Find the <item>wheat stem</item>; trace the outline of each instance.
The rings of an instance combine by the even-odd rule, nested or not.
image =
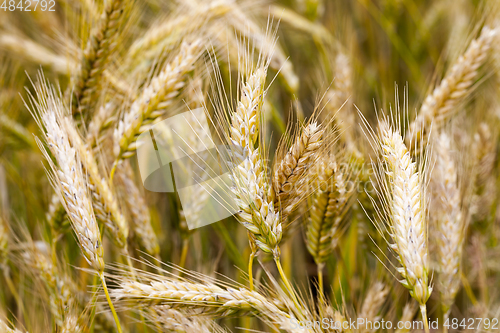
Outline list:
[[[425,333],[429,333],[429,326],[428,322],[427,311],[426,304],[421,304],[420,307],[421,312],[423,321],[424,323],[424,327]]]
[[[298,301],[294,290],[284,272],[281,263],[279,256],[274,256],[274,260],[278,269],[279,273],[287,291],[287,292],[292,299],[293,302],[299,314],[301,314],[301,310],[302,308]]]
[[[182,242],[182,247],[181,256],[179,262],[179,267],[184,268],[186,263],[187,256],[189,247],[189,239],[185,238],[184,238]]]
[[[249,290],[252,291],[254,290],[253,271],[253,263],[255,256],[255,252],[252,251],[252,252],[249,257],[248,269],[249,281]]]
[[[99,272],[99,277],[101,280],[103,288],[105,293],[106,299],[113,315],[113,317],[115,321],[118,333],[122,333],[122,331],[119,319],[116,312],[111,300],[106,283],[104,275],[102,272]]]
[[[323,272],[324,268],[324,264],[321,264],[317,265],[318,283],[318,292],[320,296],[320,298],[324,298]]]

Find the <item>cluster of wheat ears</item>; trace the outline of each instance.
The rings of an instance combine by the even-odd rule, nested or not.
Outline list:
[[[497,156],[500,124],[500,20],[500,9],[496,1],[328,0],[263,1],[209,0],[156,1],[106,0],[60,0],[53,11],[0,11],[0,332],[367,332],[494,331],[500,329],[500,219],[497,213],[500,175]],[[203,208],[212,195],[191,188],[189,208],[175,192],[155,193],[144,189],[137,157],[138,137],[169,116],[203,108],[211,133],[176,133],[204,160],[203,146],[212,139],[219,147],[232,145],[240,163],[227,163],[231,182],[226,191],[237,206],[230,218],[191,230],[189,222],[205,219]],[[394,325],[350,325],[360,319],[374,323],[384,320]],[[399,320],[413,325],[396,326]],[[195,171],[185,164],[187,175]]]

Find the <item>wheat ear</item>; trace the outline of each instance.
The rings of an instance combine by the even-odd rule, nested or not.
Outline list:
[[[104,224],[108,232],[115,244],[125,251],[127,255],[127,241],[129,230],[129,226],[119,209],[117,200],[108,183],[100,174],[96,160],[91,150],[86,147],[75,127],[69,118],[66,118],[64,123],[65,129],[71,143],[76,150],[81,159],[82,163],[83,169],[88,175],[89,186],[93,200],[92,202],[94,210],[96,214],[96,218]]]
[[[59,273],[58,269],[52,262],[48,256],[43,253],[37,247],[38,244],[34,244],[22,254],[27,265],[32,268],[31,271],[36,272],[36,276],[40,278],[44,282],[49,294],[50,305],[50,309],[55,319],[56,324],[60,327],[64,325],[66,309],[75,304],[75,301],[71,292],[66,283]],[[48,244],[44,243],[43,244],[48,248]]]
[[[475,161],[474,162],[474,188],[470,208],[470,213],[475,221],[482,221],[491,212],[491,208],[496,196],[496,186],[494,182],[488,181],[493,174],[495,165],[497,144],[496,137],[492,132],[489,126],[485,123],[481,123],[478,128],[474,138],[473,148]]]
[[[113,123],[115,119],[114,114],[116,106],[113,102],[109,102],[104,105],[100,106],[97,112],[93,116],[89,123],[86,138],[85,137],[86,144],[89,148],[93,148],[99,145],[101,141],[101,136],[102,132],[109,128]]]
[[[498,33],[497,29],[492,29],[484,26],[479,37],[472,41],[465,53],[460,57],[437,87],[426,97],[417,117],[410,126],[408,137],[408,142],[415,143],[426,137],[425,132],[430,128],[431,122],[434,126],[440,126],[454,114],[457,110],[457,105],[467,97],[471,91],[471,87],[475,82],[478,72],[479,67],[484,63]]]
[[[132,307],[138,304],[149,305],[167,305],[174,309],[185,310],[191,310],[200,315],[211,316],[230,316],[239,315],[255,311],[260,314],[272,311],[279,313],[286,317],[290,317],[275,304],[271,302],[267,298],[256,292],[252,292],[243,288],[237,289],[228,287],[224,288],[211,283],[194,283],[174,280],[158,276],[155,276],[153,280],[143,283],[122,277],[117,282],[119,287],[111,291],[111,295],[119,302],[125,303],[130,301]]]
[[[380,122],[380,144],[383,158],[387,165],[386,171],[389,176],[389,211],[390,215],[389,222],[389,232],[394,243],[389,245],[395,253],[401,266],[398,270],[403,278],[400,282],[409,290],[411,295],[420,305],[425,327],[428,333],[426,306],[425,305],[432,291],[429,282],[428,271],[429,273],[427,234],[427,223],[425,215],[425,198],[423,192],[422,175],[417,171],[415,162],[413,162],[400,134],[392,129],[386,122]]]
[[[132,228],[134,234],[139,242],[146,250],[150,255],[157,256],[159,255],[160,248],[158,240],[151,224],[151,219],[147,204],[139,189],[134,181],[135,177],[132,168],[129,163],[124,163],[120,166],[117,180],[122,184],[123,192],[127,194],[124,195],[124,199],[130,213]]]
[[[335,76],[332,89],[328,90],[325,96],[326,100],[324,112],[321,114],[322,118],[326,118],[335,116],[334,120],[340,134],[340,139],[350,153],[357,157],[362,157],[358,149],[356,143],[357,134],[356,129],[358,125],[356,119],[356,114],[353,108],[353,103],[352,99],[353,91],[353,80],[352,67],[349,55],[344,52],[344,50],[339,50],[334,62]]]
[[[65,233],[70,224],[67,218],[66,210],[61,202],[57,193],[52,195],[46,215],[46,218],[52,230],[55,232],[56,236]]]
[[[64,116],[67,112],[60,98],[56,97],[55,92],[45,84],[42,76],[39,83],[35,87],[38,99],[32,98],[32,108],[28,107],[42,130],[48,147],[55,158],[57,165],[53,162],[42,142],[37,140],[39,146],[50,165],[53,173],[53,184],[71,220],[72,226],[85,259],[97,271],[107,296],[108,292],[104,276],[104,269],[103,250],[99,228],[92,209],[92,202],[83,172],[80,158],[75,149],[70,144],[67,134],[64,129]],[[119,333],[122,333],[118,317],[111,301],[108,295],[107,300],[113,314]]]
[[[47,86],[39,86],[37,110],[40,114],[40,127],[43,123],[45,140],[58,165],[51,163],[54,179],[54,185],[69,216],[83,253],[89,264],[99,271],[104,271],[103,252],[98,225],[94,215],[88,190],[78,154],[70,144],[67,134],[64,130],[60,115],[64,114],[62,102],[55,97]],[[50,163],[51,159],[43,146],[42,142],[38,141],[41,148]]]
[[[375,282],[370,288],[366,297],[363,302],[361,310],[358,317],[364,319],[365,323],[369,321],[373,322],[381,320],[379,316],[377,316],[384,303],[389,292],[387,286],[380,282]],[[362,333],[375,332],[375,329],[368,329],[365,324],[365,327],[360,328]]]
[[[229,12],[228,0],[217,0],[206,3],[199,3],[189,11],[182,11],[175,17],[171,19],[163,20],[159,24],[155,24],[131,45],[128,52],[129,59],[133,61],[139,58],[143,58],[144,54],[151,54],[157,57],[167,41],[173,45],[191,32],[198,31],[205,25]],[[151,52],[153,48],[158,48],[157,52]]]
[[[414,301],[410,301],[404,306],[401,318],[400,317],[400,322],[406,323],[407,322],[411,322],[413,319],[418,308],[416,303]],[[394,332],[399,333],[408,333],[410,332],[410,328],[406,328],[402,327],[404,328],[399,328]]]
[[[345,213],[347,204],[352,193],[352,190],[348,189],[347,184],[348,177],[340,168],[334,157],[326,155],[319,162],[318,167],[318,186],[313,196],[306,228],[306,246],[318,266],[319,289],[322,293],[323,287],[323,270],[325,262],[336,246],[341,230],[341,222]]]
[[[432,201],[432,219],[435,229],[434,235],[435,239],[439,269],[438,282],[439,280],[442,308],[444,313],[445,319],[448,318],[452,304],[461,284],[461,264],[465,231],[465,215],[462,211],[461,200],[461,193],[458,182],[458,173],[452,155],[451,138],[445,133],[441,133],[435,141],[434,150],[436,155],[436,159],[431,178],[431,183],[433,196]]]
[[[133,103],[129,111],[125,113],[114,133],[114,151],[116,158],[111,174],[111,179],[120,160],[127,158],[133,155],[136,149],[135,140],[140,134],[147,130],[151,123],[164,114],[165,110],[172,102],[179,92],[185,86],[185,75],[193,70],[194,64],[200,54],[201,42],[202,41],[198,40],[191,43],[184,43],[181,47],[180,53],[169,63],[165,66],[158,76],[156,76]]]
[[[94,102],[102,81],[101,77],[108,64],[110,56],[116,47],[119,34],[119,29],[126,18],[128,12],[125,8],[129,2],[125,0],[111,0],[106,2],[104,9],[97,27],[92,31],[86,46],[83,52],[80,66],[72,78],[73,96],[72,100],[73,106],[73,113],[77,113],[90,107]]]
[[[322,138],[324,131],[321,125],[315,123],[311,123],[304,128],[282,160],[277,165],[274,171],[273,178],[274,202],[275,210],[280,211],[282,215],[282,219],[285,219],[296,207],[302,196],[298,194],[305,189],[298,188],[301,187],[301,181],[305,175],[308,167],[315,162],[318,156],[320,156],[319,151],[322,144]]]
[[[163,332],[190,333],[190,332],[199,333],[214,332],[211,327],[214,323],[208,319],[201,317],[195,317],[189,316],[177,310],[172,309],[168,306],[155,306],[149,319],[153,322],[160,323]]]
[[[255,148],[255,143],[258,137],[259,127],[259,117],[263,101],[266,70],[259,68],[250,75],[242,88],[241,97],[236,110],[231,117],[230,140],[236,146],[235,153],[239,154],[241,161],[235,169],[234,176],[235,185],[233,190],[238,199],[240,210],[237,216],[239,220],[255,237],[256,243],[262,251],[269,253],[273,252],[277,255],[277,247],[281,237],[282,231],[279,216],[275,211],[271,192],[267,182],[260,148]]]

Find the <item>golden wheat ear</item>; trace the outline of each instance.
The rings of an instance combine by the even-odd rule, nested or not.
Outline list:
[[[432,195],[431,206],[432,212],[431,219],[434,247],[437,253],[437,265],[438,271],[437,280],[441,297],[441,303],[445,320],[449,318],[451,307],[461,285],[461,268],[462,256],[466,231],[466,213],[462,204],[463,200],[461,187],[455,153],[451,137],[445,131],[437,135],[434,140],[434,149],[435,161],[430,180],[431,191]]]
[[[418,164],[412,158],[401,133],[401,128],[404,123],[405,116],[397,106],[396,111],[389,116],[383,114],[379,116],[378,125],[378,133],[375,133],[365,121],[366,134],[378,156],[372,163],[374,170],[374,177],[373,181],[376,185],[376,193],[381,201],[376,205],[375,225],[380,234],[387,242],[397,261],[396,272],[403,278],[398,281],[409,290],[411,296],[419,303],[426,331],[428,333],[427,312],[426,304],[431,294],[428,240],[428,225],[426,188],[429,164],[427,160],[427,146],[422,150],[423,154]]]
[[[480,66],[484,64],[494,43],[498,43],[498,39],[499,31],[497,27],[492,28],[484,26],[479,37],[471,42],[464,54],[459,57],[459,58],[440,83],[425,99],[417,117],[410,125],[407,135],[407,144],[411,145],[417,143],[428,135],[428,131],[432,122],[435,131],[440,127],[455,114],[458,109],[457,106],[471,93],[473,85],[478,75]]]

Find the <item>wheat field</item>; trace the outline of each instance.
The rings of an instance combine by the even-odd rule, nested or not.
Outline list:
[[[500,131],[500,3],[494,0],[31,0],[0,0],[0,333],[153,332],[500,332],[500,163],[498,158]]]

